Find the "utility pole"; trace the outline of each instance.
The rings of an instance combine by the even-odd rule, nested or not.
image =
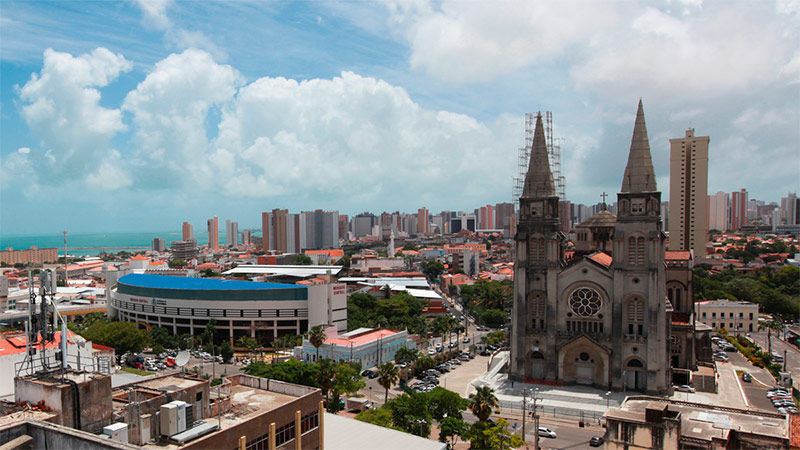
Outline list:
[[[538,389],[534,390],[533,403],[533,411],[535,431],[535,444],[534,449],[539,450],[539,419],[537,411]]]
[[[522,414],[522,438],[525,443],[526,440],[526,399],[527,389],[523,389],[523,393]]]
[[[64,248],[64,258],[65,270],[64,283],[65,287],[68,287],[68,273],[67,252],[67,241],[66,237],[67,235],[67,231],[65,230],[66,231],[62,231],[63,236]]]

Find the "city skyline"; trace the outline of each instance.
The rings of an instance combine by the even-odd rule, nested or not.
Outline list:
[[[183,220],[198,226],[213,215],[256,226],[260,213],[281,207],[294,211],[333,210],[352,216],[363,211],[465,210],[510,201],[517,151],[524,141],[524,112],[553,110],[554,135],[562,139],[562,165],[568,201],[593,205],[603,192],[615,195],[631,137],[629,128],[639,97],[644,100],[657,183],[666,193],[669,182],[669,141],[691,127],[710,138],[708,194],[748,189],[749,197],[772,202],[798,190],[798,80],[800,52],[796,51],[798,6],[793,3],[672,2],[626,6],[564,2],[558,5],[508,4],[502,9],[486,4],[407,4],[357,3],[282,4],[154,2],[3,2],[0,6],[1,131],[0,154],[0,228],[1,234],[179,228]]]

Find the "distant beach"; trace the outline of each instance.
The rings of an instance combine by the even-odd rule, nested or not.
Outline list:
[[[120,251],[144,251],[151,248],[153,239],[158,237],[164,239],[167,246],[172,242],[182,240],[182,232],[147,232],[125,233],[67,233],[67,242],[68,254],[75,256],[95,256],[107,248],[106,253],[116,253]],[[10,247],[15,250],[24,250],[34,246],[41,248],[50,248],[54,247],[59,249],[59,256],[63,255],[64,248],[63,235],[58,233],[56,234],[15,235],[0,235],[0,250],[5,250]],[[194,232],[194,236],[198,241],[198,245],[205,245],[208,241],[208,232]],[[224,239],[224,229],[219,235]],[[80,250],[75,247],[82,247]]]

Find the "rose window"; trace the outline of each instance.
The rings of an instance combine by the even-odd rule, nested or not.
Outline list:
[[[574,314],[583,317],[588,317],[595,316],[600,311],[602,304],[602,297],[597,291],[591,288],[584,287],[576,290],[569,296],[569,305]]]

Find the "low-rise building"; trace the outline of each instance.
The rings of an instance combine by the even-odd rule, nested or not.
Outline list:
[[[771,412],[739,409],[702,404],[669,400],[657,397],[641,396],[630,396],[620,407],[607,410],[604,415],[606,422],[605,449],[717,449],[732,448],[763,449],[790,449],[790,416]]]
[[[758,304],[742,301],[737,301],[723,299],[719,300],[698,302],[695,303],[695,319],[700,322],[704,323],[716,331],[723,328],[731,332],[751,332],[758,331],[758,320],[759,308]]]
[[[361,328],[339,335],[333,327],[325,327],[326,339],[322,345],[317,349],[305,338],[301,346],[295,348],[295,358],[304,361],[316,361],[319,353],[319,359],[330,359],[334,361],[356,361],[361,363],[362,368],[370,368],[389,361],[393,361],[396,351],[403,347],[415,347],[413,341],[409,339],[407,331],[383,329]]]

